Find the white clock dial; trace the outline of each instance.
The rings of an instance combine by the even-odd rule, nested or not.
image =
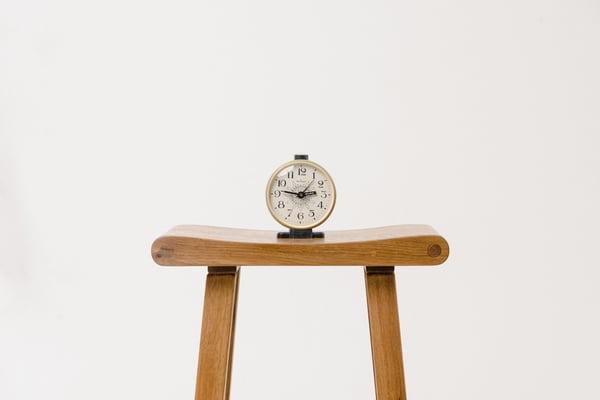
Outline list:
[[[267,203],[269,210],[275,219],[284,226],[294,229],[308,229],[320,225],[328,218],[335,205],[335,186],[329,174],[317,164],[307,160],[295,160],[280,167],[272,176],[267,186]]]

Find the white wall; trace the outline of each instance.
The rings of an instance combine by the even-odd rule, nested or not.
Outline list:
[[[332,173],[339,191],[336,209],[324,231],[407,223],[431,223],[450,241],[451,256],[441,269],[401,268],[397,275],[409,399],[598,399],[600,391],[596,382],[600,352],[598,236],[600,193],[600,6],[595,1],[421,2],[347,1],[66,1],[3,0],[0,4],[0,399],[192,399],[206,269],[160,269],[150,260],[150,242],[175,224],[188,223],[278,230],[264,205],[264,187],[271,172],[298,152],[306,152]],[[245,268],[242,275],[232,399],[374,399],[363,278],[361,268],[290,269]]]

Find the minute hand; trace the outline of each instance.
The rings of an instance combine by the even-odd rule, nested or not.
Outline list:
[[[308,192],[306,192],[309,187],[311,186],[315,179],[313,179],[304,189],[303,191],[302,189],[302,193],[308,194],[306,193]],[[316,195],[316,192],[315,193]]]

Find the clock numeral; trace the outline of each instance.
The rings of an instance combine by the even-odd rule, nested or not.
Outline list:
[[[312,178],[315,179],[316,179],[316,170],[314,170],[312,174]]]
[[[276,190],[271,194],[275,197],[280,197],[281,195],[281,191],[277,190]]]
[[[284,187],[288,184],[287,183],[285,179],[278,179],[277,182],[277,186],[280,187]]]
[[[323,188],[324,182],[323,180],[320,180],[316,183],[318,183],[318,187],[321,188]]]
[[[298,170],[298,176],[306,176],[307,168],[305,167],[299,167]]]
[[[304,214],[301,212],[300,211],[297,215],[297,219],[300,220],[304,219]]]
[[[293,179],[294,177],[294,173],[293,171],[289,171],[287,174],[287,176],[289,179]]]
[[[276,208],[285,208],[285,204],[284,201],[279,201]]]
[[[293,209],[287,209],[288,213],[287,217],[290,217],[292,213]]]
[[[321,190],[322,195],[321,193],[321,198],[327,198],[328,196],[327,192],[323,190],[322,192]]]
[[[318,203],[317,206],[318,207],[322,209],[324,208],[323,203],[323,201],[322,201]]]
[[[309,210],[308,216],[311,217],[315,217],[315,211],[313,210]]]

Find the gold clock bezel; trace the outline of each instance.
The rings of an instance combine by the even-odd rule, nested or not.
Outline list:
[[[334,182],[332,179],[330,174],[320,165],[312,161],[303,159],[297,159],[286,163],[277,168],[268,181],[266,189],[266,201],[268,210],[275,220],[282,225],[288,228],[298,230],[307,230],[323,224],[329,217],[335,207],[336,199],[336,190]],[[330,207],[324,215],[319,220],[314,223],[305,225],[294,225],[283,220],[274,212],[270,199],[270,190],[274,180],[282,170],[294,165],[300,165],[300,164],[312,166],[323,173],[323,174],[331,184],[331,191],[332,198]]]

